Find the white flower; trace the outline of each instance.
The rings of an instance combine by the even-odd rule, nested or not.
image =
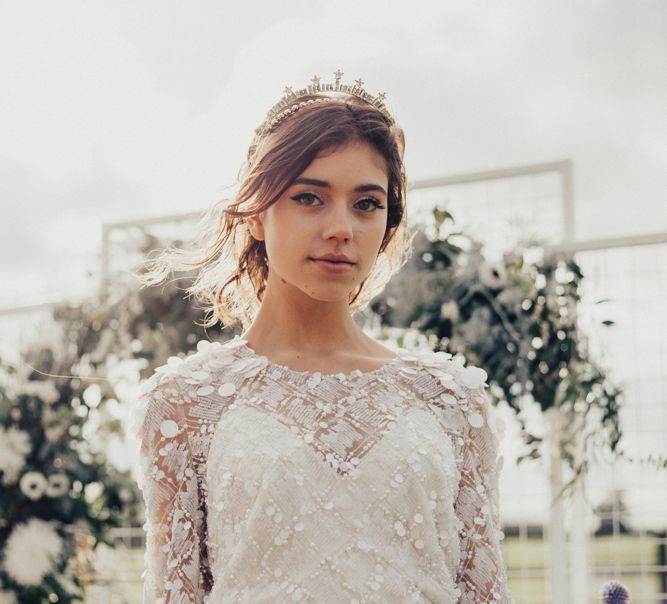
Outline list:
[[[30,453],[32,448],[29,436],[27,432],[11,427],[7,430],[2,426],[0,426],[0,472],[2,472],[2,485],[7,486],[16,482],[19,473],[25,463],[25,456]]]
[[[53,404],[60,398],[60,394],[52,380],[31,380],[24,383],[19,387],[18,392],[20,394],[25,394],[39,397],[44,402],[47,404]]]
[[[442,304],[440,312],[442,318],[449,319],[454,323],[458,321],[459,315],[459,307],[456,301],[451,300]]]
[[[478,269],[480,281],[489,288],[500,288],[504,286],[507,281],[506,271],[504,265],[500,263],[483,262]]]
[[[94,502],[103,492],[103,485],[99,482],[92,482],[87,484],[84,488],[84,495],[86,500],[90,503]]]
[[[87,406],[93,408],[97,408],[102,400],[102,391],[99,384],[93,383],[86,388],[83,393],[82,396]]]
[[[48,478],[48,482],[45,493],[49,497],[56,498],[65,495],[69,489],[69,479],[65,473],[57,473],[49,476]]]
[[[9,536],[6,543],[3,566],[5,571],[18,583],[25,585],[40,585],[45,575],[52,570],[63,549],[63,542],[52,523],[37,518],[33,518],[24,523],[17,524]]]
[[[43,474],[34,471],[25,473],[21,478],[19,485],[22,492],[31,500],[37,500],[41,498],[45,491],[48,483]]]

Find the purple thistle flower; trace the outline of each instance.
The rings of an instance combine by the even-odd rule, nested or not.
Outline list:
[[[603,586],[600,593],[600,600],[602,604],[629,604],[629,593],[627,588],[619,582],[614,580],[611,580],[606,583]]]

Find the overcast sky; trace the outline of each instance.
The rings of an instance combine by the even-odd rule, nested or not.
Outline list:
[[[0,4],[0,275],[0,308],[86,293],[97,281],[97,275],[86,280],[86,270],[98,270],[101,223],[202,210],[233,185],[254,129],[288,84],[303,88],[315,73],[330,82],[337,67],[344,71],[343,83],[362,77],[369,92],[387,92],[386,104],[407,133],[406,168],[410,180],[569,158],[574,162],[577,235],[583,239],[667,230],[667,4],[664,0],[538,1],[534,0],[493,2],[308,0],[223,2],[17,1]]]

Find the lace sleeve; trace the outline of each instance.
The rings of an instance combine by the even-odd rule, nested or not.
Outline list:
[[[144,558],[144,571],[143,604],[198,604],[205,601],[207,561],[204,517],[201,508],[198,481],[191,452],[185,415],[183,392],[178,378],[163,376],[152,376],[143,386],[133,420],[133,429],[140,444],[140,474],[138,482],[144,497],[146,522],[146,548]]]
[[[469,401],[465,423],[459,491],[455,504],[455,511],[463,525],[460,531],[460,556],[456,580],[461,593],[459,603],[514,603],[508,589],[506,573],[499,544],[503,537],[499,522],[498,491],[498,477],[503,457],[498,457],[498,441],[495,418],[486,391],[486,382],[469,390]]]

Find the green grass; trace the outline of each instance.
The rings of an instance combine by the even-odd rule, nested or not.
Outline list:
[[[636,535],[620,535],[616,538],[610,537],[597,537],[589,542],[589,563],[592,570],[589,578],[590,604],[597,603],[599,590],[606,581],[615,578],[628,587],[634,602],[659,602],[660,584],[658,575],[654,573],[642,574],[638,571],[620,568],[658,565],[657,552],[657,541],[647,538],[641,539]],[[542,538],[531,538],[521,541],[517,538],[506,538],[503,544],[503,555],[509,576],[509,585],[517,604],[532,604],[545,601],[546,580],[544,576],[532,576],[543,574],[544,565],[549,561],[550,553]],[[614,575],[614,567],[619,568],[619,573]],[[521,571],[530,576],[521,576]]]

